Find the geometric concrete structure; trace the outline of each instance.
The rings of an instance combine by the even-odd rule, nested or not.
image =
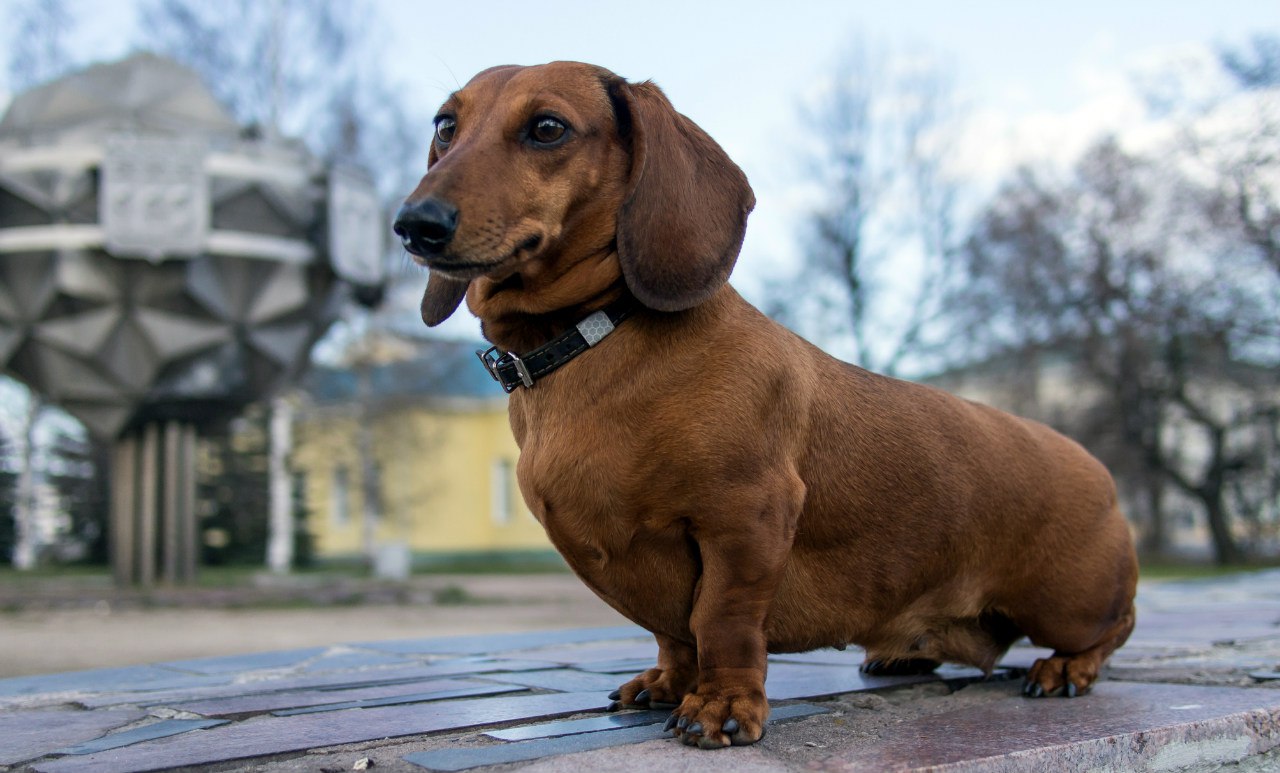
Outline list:
[[[195,546],[189,505],[194,430],[236,415],[247,403],[268,396],[300,374],[312,344],[326,331],[346,297],[377,298],[383,281],[385,221],[369,180],[350,169],[331,169],[299,144],[239,127],[194,72],[170,60],[142,54],[67,76],[16,96],[0,123],[0,368],[81,420],[95,436],[122,440],[113,477],[115,516],[113,522],[121,581],[147,581],[155,575],[156,552],[177,538],[179,555],[161,558],[179,580]]]

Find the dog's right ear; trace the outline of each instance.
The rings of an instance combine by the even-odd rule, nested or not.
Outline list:
[[[430,327],[437,326],[451,316],[465,297],[469,282],[449,279],[434,271],[429,273],[427,286],[421,304],[421,315],[425,324]]]
[[[689,119],[676,111],[658,87],[650,82],[631,84],[616,76],[606,81],[622,141],[630,146],[631,161],[627,197],[618,214],[617,233],[618,256],[628,288],[645,306],[662,311],[676,311],[694,307],[711,297],[729,277],[742,244],[748,216],[756,200],[744,174],[719,145]]]

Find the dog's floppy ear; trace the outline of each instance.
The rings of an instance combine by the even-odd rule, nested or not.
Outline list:
[[[458,307],[465,296],[469,282],[449,279],[434,271],[429,273],[428,282],[421,304],[421,316],[426,325],[432,327],[438,325],[451,316]]]
[[[630,143],[631,163],[627,196],[619,212],[617,230],[618,254],[627,286],[641,303],[659,311],[679,311],[706,301],[729,278],[744,237],[747,217],[756,202],[746,177],[720,146],[690,120],[676,111],[658,87],[650,82],[631,84],[618,77],[607,81],[622,141]]]

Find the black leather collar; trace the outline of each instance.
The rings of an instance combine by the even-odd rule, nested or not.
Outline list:
[[[589,315],[574,327],[547,343],[523,355],[500,351],[496,346],[476,353],[481,362],[492,377],[509,393],[521,386],[532,388],[537,380],[560,367],[599,342],[634,311],[637,302],[627,295],[604,308]]]

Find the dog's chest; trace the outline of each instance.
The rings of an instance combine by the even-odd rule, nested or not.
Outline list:
[[[680,518],[672,511],[652,477],[652,459],[646,460],[634,440],[621,433],[605,436],[591,433],[575,422],[521,424],[513,410],[513,424],[521,450],[517,473],[524,498],[534,516],[541,522],[554,546],[584,582],[619,611],[652,630],[671,630],[678,636],[686,625],[697,573],[696,553]],[[655,596],[665,600],[654,605]]]

